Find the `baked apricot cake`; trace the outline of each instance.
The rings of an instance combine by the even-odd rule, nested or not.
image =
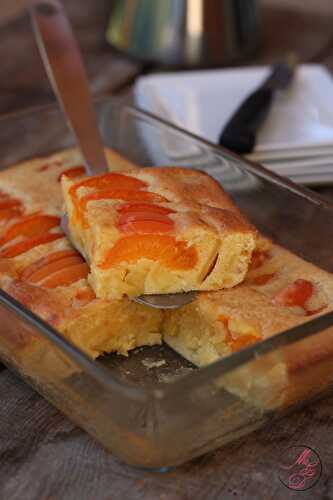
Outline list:
[[[110,299],[147,294],[172,293],[194,290],[214,290],[232,287],[243,281],[256,243],[256,231],[241,214],[217,182],[203,172],[182,168],[163,167],[132,168],[125,173],[115,172],[104,175],[76,180],[64,176],[62,182],[72,240],[77,248],[84,254],[90,266],[89,281],[98,298]]]
[[[0,287],[45,320],[92,357],[113,351],[124,354],[137,346],[159,344],[162,340],[198,366],[203,366],[333,309],[333,276],[267,240],[255,232],[216,183],[204,174],[176,168],[147,168],[140,170],[114,152],[108,151],[108,161],[114,173],[101,177],[85,178],[81,155],[74,149],[47,157],[25,162],[2,171],[0,175]],[[229,390],[266,408],[277,406],[296,399],[309,388],[327,383],[333,376],[333,327],[299,346],[292,346],[285,355],[254,367],[250,364],[229,378],[223,376],[223,383]],[[176,280],[177,286],[185,288],[185,282],[210,288],[224,281],[225,290],[198,292],[196,301],[177,310],[164,312],[137,304],[122,295],[156,291],[157,285],[170,292],[170,276]],[[77,221],[72,228],[75,244],[97,267],[101,262],[105,264],[106,275],[99,271],[89,272],[89,266],[66,238],[59,225],[63,209],[62,180],[72,221]],[[22,332],[18,344],[32,351],[30,333]],[[0,335],[6,337],[6,320],[4,316]],[[97,298],[91,284],[100,293],[111,297]],[[314,366],[317,370],[306,372],[304,368]],[[153,242],[151,251],[144,238]],[[265,400],[258,401],[258,394],[264,395]],[[115,286],[115,292],[110,291],[110,285]]]
[[[124,354],[136,346],[161,343],[161,326],[162,314],[157,310],[152,310],[125,299],[121,301],[108,301],[97,299],[87,280],[89,269],[86,263],[65,237],[59,225],[63,209],[60,181],[63,176],[70,178],[83,175],[84,169],[80,154],[74,150],[69,150],[63,153],[22,163],[2,171],[0,175],[0,287],[14,297],[61,332],[70,340],[91,356],[96,357],[105,352],[115,351]],[[108,152],[108,162],[113,168],[115,163],[124,168],[130,164],[114,153]]]
[[[333,309],[333,276],[280,247],[274,244],[270,249],[261,250],[254,253],[250,269],[244,282],[233,289],[216,292],[205,292],[198,295],[196,301],[177,310],[169,311],[163,324],[163,338],[165,342],[183,356],[198,366],[204,366],[243,348],[310,320]],[[329,380],[333,380],[333,327],[321,334],[281,351],[262,361],[250,363],[223,380],[224,386],[260,406],[273,407],[300,399],[300,394],[309,393],[312,387],[325,384]],[[312,375],[308,377],[305,369],[315,366],[316,377],[313,371],[309,371]]]
[[[164,323],[164,338],[171,346],[179,345],[176,350],[182,350],[182,354],[199,366],[203,366],[240,349],[310,319],[316,314],[331,309],[333,304],[333,276],[308,263],[275,244],[263,259],[261,265],[250,270],[244,283],[230,290],[211,293],[201,293],[194,302],[174,311],[170,311]]]

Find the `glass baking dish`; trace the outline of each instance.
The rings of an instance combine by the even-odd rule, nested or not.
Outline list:
[[[333,312],[235,353],[205,368],[197,369],[166,346],[139,348],[126,357],[111,354],[94,362],[40,319],[0,290],[0,356],[4,363],[21,374],[23,378],[71,419],[97,439],[111,452],[130,464],[151,468],[160,468],[177,465],[242,436],[331,390],[333,379],[333,327]],[[141,165],[177,165],[202,169],[215,177],[232,196],[238,205],[257,227],[277,242],[328,271],[333,271],[333,233],[332,228],[333,206],[313,193],[200,139],[139,110],[125,106],[119,101],[109,98],[100,100],[96,105],[105,143]],[[0,136],[1,168],[24,159],[49,153],[74,144],[58,109],[49,107],[1,118]],[[287,360],[323,344],[325,348],[317,361],[299,367],[295,372],[285,374]]]

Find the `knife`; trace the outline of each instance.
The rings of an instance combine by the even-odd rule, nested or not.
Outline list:
[[[226,125],[219,137],[219,145],[227,148],[236,153],[243,154],[250,153],[254,149],[256,142],[256,133],[265,120],[271,107],[274,95],[279,91],[285,90],[291,83],[295,74],[297,63],[296,57],[292,54],[285,61],[279,62],[272,66],[272,70],[269,76],[259,88],[249,95],[236,111]]]
[[[83,154],[86,164],[87,173],[91,175],[103,174],[108,171],[107,162],[104,152],[103,143],[98,129],[96,116],[93,106],[85,70],[81,58],[78,46],[63,8],[62,3],[58,0],[29,0],[28,2],[38,47],[50,81],[64,112],[70,127]]]

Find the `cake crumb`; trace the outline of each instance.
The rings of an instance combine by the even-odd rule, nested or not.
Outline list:
[[[166,360],[154,361],[147,359],[146,360],[142,360],[142,363],[148,370],[152,368],[158,368],[166,364]]]
[[[181,367],[177,369],[172,373],[164,374],[160,374],[159,377],[159,382],[164,383],[171,383],[183,376],[194,370],[193,368],[189,367]]]

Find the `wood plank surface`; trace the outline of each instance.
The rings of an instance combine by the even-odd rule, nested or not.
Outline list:
[[[28,386],[8,370],[0,368],[0,500],[210,500],[249,499],[281,500],[298,498],[333,500],[333,397],[327,398],[279,421],[243,439],[165,474],[144,471],[127,466],[114,458],[84,432],[80,430]],[[302,61],[323,62],[333,71],[333,1],[328,0],[262,0],[262,47],[251,63],[267,63],[291,50],[296,50]],[[22,9],[22,1],[4,0],[0,8],[0,113],[51,102],[53,98],[31,34],[28,17]],[[127,84],[142,69],[139,65],[111,51],[104,41],[105,27],[112,0],[66,0],[66,5],[82,47],[94,93],[111,92]],[[314,488],[305,492],[292,492],[279,482],[278,471],[281,454],[287,446],[300,444],[313,447],[320,455],[323,465],[323,476]],[[319,191],[333,201],[333,189],[328,187]]]
[[[329,500],[333,498],[333,451],[331,438],[333,426],[333,398],[323,401],[278,421],[273,428],[266,428],[219,450],[166,473],[148,472],[125,465],[113,457],[85,433],[73,425],[23,382],[5,370],[0,375],[1,399],[0,422],[1,429],[0,450],[0,499],[16,500],[187,500],[212,500],[249,499],[282,500],[293,498]],[[292,492],[279,482],[278,470],[283,450],[292,444],[305,444],[314,448],[320,455],[324,468],[321,480],[314,489],[303,492]]]

